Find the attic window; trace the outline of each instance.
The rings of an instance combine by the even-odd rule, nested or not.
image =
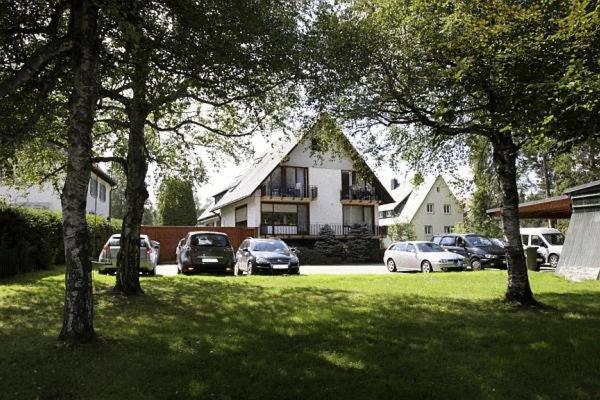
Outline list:
[[[440,186],[436,187],[436,191],[439,192],[440,192],[440,187],[438,187]]]

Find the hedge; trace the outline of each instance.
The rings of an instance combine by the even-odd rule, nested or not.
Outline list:
[[[0,203],[0,277],[24,273],[36,270],[47,269],[52,265],[64,263],[64,248],[62,234],[62,217],[60,212],[13,207]],[[92,251],[92,257],[96,258],[110,234],[121,232],[121,220],[114,220],[107,224],[104,218],[88,215],[87,220],[90,233],[90,247]]]

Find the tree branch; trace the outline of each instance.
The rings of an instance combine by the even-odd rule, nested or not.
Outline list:
[[[126,171],[127,169],[127,161],[125,158],[116,156],[107,156],[103,157],[92,157],[91,159],[92,163],[105,162],[114,162],[119,163]]]
[[[15,74],[15,75],[0,83],[0,99],[11,93],[24,83],[30,80],[33,76],[44,68],[48,61],[63,53],[71,50],[72,46],[72,41],[64,37],[50,42],[34,53]]]

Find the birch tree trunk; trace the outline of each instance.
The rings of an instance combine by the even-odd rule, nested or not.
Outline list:
[[[503,205],[503,229],[508,242],[506,249],[508,260],[508,284],[505,296],[506,301],[518,303],[525,306],[536,304],[530,287],[520,232],[520,220],[518,212],[519,199],[517,183],[516,160],[518,150],[510,134],[498,134],[492,140],[494,162],[499,179],[501,188]]]
[[[61,198],[63,222],[66,269],[65,280],[65,295],[63,324],[59,339],[64,341],[83,342],[94,339],[92,271],[87,225],[85,217],[87,193],[90,176],[92,149],[92,130],[97,98],[97,61],[98,57],[97,28],[98,8],[91,0],[72,1],[70,25],[73,38],[72,64],[73,72],[73,89],[70,101],[70,114],[68,138],[68,155],[65,182]]]
[[[145,136],[145,126],[149,108],[146,101],[148,70],[147,53],[143,46],[143,38],[140,31],[140,36],[134,38],[130,50],[135,63],[132,79],[133,97],[128,106],[129,130],[127,161],[127,184],[125,192],[125,212],[122,226],[120,251],[118,255],[117,280],[114,290],[127,295],[135,295],[143,293],[139,280],[140,250],[139,238],[144,209],[144,204],[149,195],[145,183],[147,168]]]

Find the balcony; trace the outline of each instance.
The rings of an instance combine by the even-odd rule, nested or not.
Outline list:
[[[268,200],[291,201],[298,201],[303,202],[312,200],[318,197],[318,186],[300,187],[294,186],[284,187],[265,185],[261,185],[261,195],[264,199]]]
[[[332,229],[336,237],[348,237],[352,235],[353,226],[338,224],[300,224],[298,225],[262,225],[258,228],[261,236],[273,236],[289,238],[316,238],[323,227],[327,225]],[[386,227],[368,224],[366,227],[372,233],[373,237],[379,238],[386,236]]]
[[[340,198],[342,203],[349,204],[377,203],[380,199],[375,189],[368,189],[360,188],[356,189],[351,188],[345,189],[340,192]]]

